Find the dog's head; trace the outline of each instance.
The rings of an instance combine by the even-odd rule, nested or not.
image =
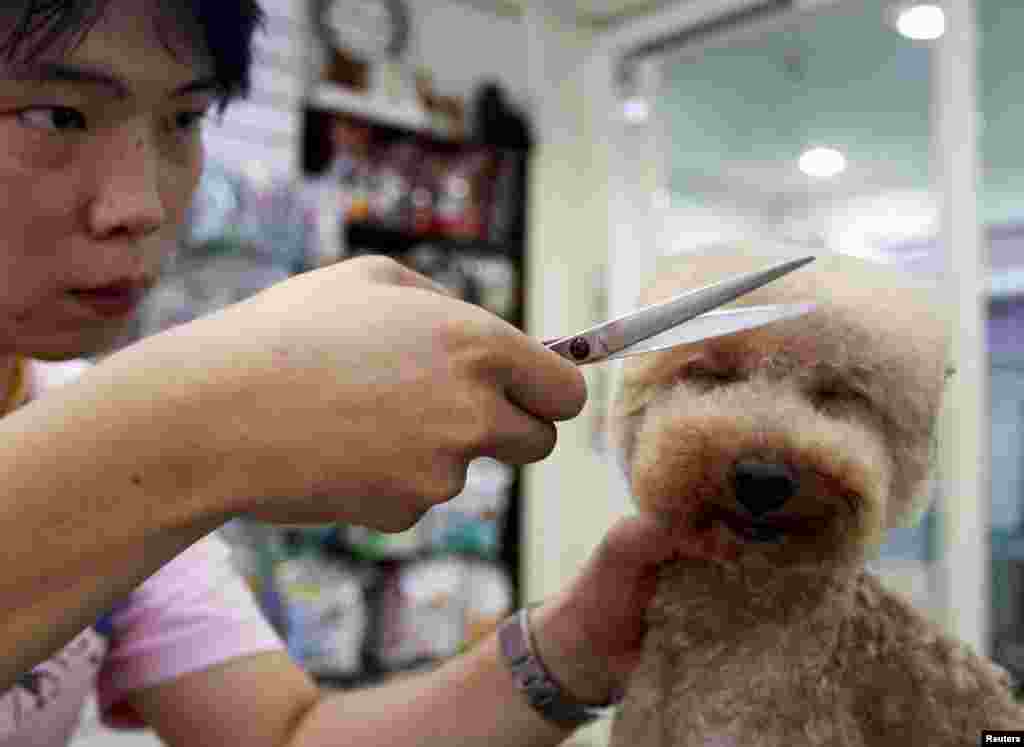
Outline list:
[[[824,560],[859,561],[882,541],[886,528],[915,520],[927,501],[926,479],[932,455],[933,433],[947,368],[945,323],[927,294],[902,280],[893,270],[850,258],[830,255],[739,300],[736,305],[814,301],[818,307],[808,315],[740,333],[627,360],[610,419],[612,440],[625,464],[633,494],[640,507],[683,523],[704,556],[723,562],[741,562],[746,556],[779,565],[821,564]],[[742,251],[686,257],[674,271],[662,273],[641,300],[647,304],[769,263],[766,258]]]

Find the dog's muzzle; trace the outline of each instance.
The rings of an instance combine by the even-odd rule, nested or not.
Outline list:
[[[799,487],[798,480],[792,469],[785,464],[747,460],[740,460],[734,466],[733,481],[737,500],[753,517],[757,518],[783,507],[788,500],[797,494]]]

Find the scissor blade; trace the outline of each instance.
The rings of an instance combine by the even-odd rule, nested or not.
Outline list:
[[[641,341],[699,316],[734,300],[813,261],[815,257],[806,257],[785,262],[757,271],[687,292],[668,301],[645,308],[622,319],[621,338],[621,349]],[[609,353],[618,352],[610,347]]]
[[[610,360],[634,355],[659,351],[678,346],[759,327],[770,323],[798,317],[812,311],[816,305],[812,303],[800,304],[755,306],[724,310],[711,311],[696,318],[684,325],[673,328],[628,347],[617,353],[609,356]]]
[[[580,365],[604,359],[640,342],[719,307],[813,261],[814,257],[810,256],[776,264],[765,269],[749,273],[684,293],[665,301],[642,308],[611,321],[600,324],[578,334],[546,342],[549,348]]]

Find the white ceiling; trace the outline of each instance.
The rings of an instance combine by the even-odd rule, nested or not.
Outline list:
[[[653,11],[665,6],[687,0],[544,0],[544,4],[558,16],[573,21],[583,26],[610,26]],[[520,15],[530,0],[457,0],[482,10],[500,15]]]

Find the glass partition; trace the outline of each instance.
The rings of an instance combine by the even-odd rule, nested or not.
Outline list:
[[[979,149],[981,163],[979,209],[991,271],[992,293],[989,310],[991,445],[991,488],[992,654],[1020,680],[1024,675],[1024,235],[1024,150],[1020,146],[1020,132],[1024,130],[1024,66],[1020,58],[1020,31],[1024,26],[1024,6],[1014,0],[986,0],[977,3],[980,135]]]
[[[663,63],[662,80],[655,111],[664,135],[667,169],[658,218],[661,230],[657,248],[666,257],[730,242],[791,241],[897,264],[923,275],[941,273],[943,264],[937,240],[940,229],[940,202],[934,174],[933,44],[909,38],[896,29],[900,6],[869,0],[846,3],[814,14],[800,13],[685,48]],[[892,532],[876,568],[891,584],[909,594],[922,608],[938,615],[941,602],[933,573],[939,550],[933,512],[916,527]]]

